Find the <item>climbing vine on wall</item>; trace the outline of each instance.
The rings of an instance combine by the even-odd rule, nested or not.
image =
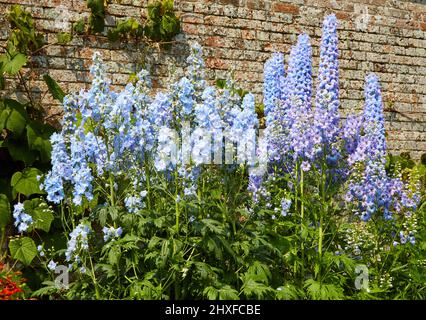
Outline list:
[[[112,42],[116,42],[120,40],[128,40],[133,39],[139,42],[143,42],[147,44],[158,43],[165,46],[170,44],[171,40],[180,32],[180,18],[174,13],[174,0],[155,0],[149,2],[147,8],[147,18],[143,21],[139,21],[134,18],[129,18],[124,20],[118,21],[115,27],[108,29],[107,34],[108,39]],[[88,19],[80,19],[73,24],[72,32],[75,34],[84,34],[88,33],[93,34],[103,33],[105,30],[105,18],[109,1],[99,0],[87,0],[87,5],[90,10],[90,15]],[[68,37],[62,34],[60,42],[70,41],[72,37]]]
[[[8,228],[10,229],[12,219],[11,208],[17,202],[25,200],[26,204],[33,203],[29,200],[44,194],[40,189],[37,177],[50,167],[51,144],[49,138],[55,129],[45,121],[47,120],[41,101],[35,96],[32,84],[35,63],[34,57],[42,55],[43,49],[46,43],[44,35],[36,30],[32,15],[17,5],[13,5],[6,16],[10,27],[9,37],[0,57],[0,89],[8,89],[6,79],[22,90],[24,94],[17,100],[5,95],[0,96],[0,217],[0,262],[5,254],[3,250]],[[47,73],[43,76],[49,91],[55,99],[62,101],[64,93],[54,80]],[[30,250],[35,247],[33,240],[25,237],[26,244]],[[12,256],[18,259],[21,251],[12,251]],[[38,205],[45,202],[42,198],[34,200]],[[37,221],[41,219],[33,212],[32,220]],[[42,218],[46,221],[46,215]]]

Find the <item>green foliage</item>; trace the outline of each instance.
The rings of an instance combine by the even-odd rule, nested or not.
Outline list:
[[[28,146],[29,146],[30,150],[38,151],[40,155],[40,162],[49,162],[51,154],[51,150],[50,137],[54,131],[54,129],[52,126],[35,121],[30,121],[26,126]]]
[[[35,51],[41,48],[45,43],[43,35],[36,31],[33,19],[30,13],[22,9],[22,7],[18,5],[12,5],[7,16],[12,31],[9,37],[7,45],[7,55],[14,56],[19,53],[25,56],[31,52]],[[22,64],[23,58],[20,58]]]
[[[31,216],[33,220],[33,225],[32,223],[31,228],[42,230],[46,232],[49,232],[51,224],[54,219],[53,211],[49,207],[44,200],[37,198],[33,199],[24,201],[25,212]]]
[[[87,0],[87,7],[91,10],[91,14],[89,18],[89,27],[92,33],[101,33],[104,31],[105,25],[105,1],[103,0]]]
[[[11,181],[11,185],[13,189],[13,192],[20,193],[28,197],[34,194],[43,194],[44,192],[40,190],[39,186],[40,184],[37,178],[41,175],[41,171],[36,168],[26,168],[21,172],[17,172],[12,176]]]
[[[21,136],[26,126],[28,120],[28,116],[26,111],[25,106],[15,100],[9,99],[3,99],[0,103],[0,127],[8,130],[17,137]]]
[[[82,19],[80,19],[73,24],[73,32],[77,33],[78,34],[84,34],[85,32],[85,21],[83,17]]]
[[[142,25],[134,19],[130,17],[130,19],[122,21],[119,22],[116,27],[109,30],[108,31],[107,35],[108,39],[112,42],[115,42],[121,39],[126,38],[138,38],[142,37],[144,33],[144,29]]]
[[[3,231],[4,229],[10,221],[11,217],[10,205],[8,197],[4,194],[0,194],[0,229],[1,233],[5,232]]]
[[[0,72],[1,74],[16,75],[20,70],[27,62],[27,60],[26,56],[20,53],[15,53],[14,55],[10,54],[4,54],[0,56]]]
[[[72,34],[67,32],[61,32],[57,33],[57,40],[59,44],[66,44],[72,41]]]
[[[9,248],[12,258],[13,258],[21,262],[25,265],[29,265],[37,255],[37,251],[36,246],[34,242],[31,238],[27,237],[22,237],[16,238],[10,240],[9,244]]]
[[[145,30],[147,37],[154,41],[170,41],[180,30],[180,23],[179,18],[175,15],[174,10],[174,0],[157,0],[151,1],[148,5],[148,18],[146,24]]]
[[[28,214],[32,216],[34,222],[27,231],[29,232],[34,229],[49,231],[53,218],[53,213],[41,199],[24,200],[45,193],[40,190],[38,178],[50,165],[50,159],[51,147],[49,138],[54,131],[53,127],[44,122],[42,108],[32,94],[30,83],[25,79],[26,68],[32,69],[32,57],[40,52],[44,44],[44,36],[36,30],[31,14],[18,6],[12,6],[7,16],[11,29],[5,53],[0,56],[0,84],[3,89],[5,77],[16,80],[21,87],[25,88],[25,103],[4,97],[0,97],[0,128],[2,132],[0,139],[0,155],[1,159],[0,182],[0,228],[1,232],[0,247],[7,247],[8,238],[5,230],[17,232],[13,229],[8,227],[11,222],[11,211],[15,202],[24,202],[24,206]],[[31,263],[37,253],[34,242],[31,238],[23,237],[12,238],[9,244],[11,257],[27,265]],[[51,77],[44,77],[49,88],[55,98],[63,99],[64,93]],[[65,41],[66,34],[58,35]],[[1,259],[5,258],[2,252]]]
[[[56,99],[62,103],[65,96],[65,94],[61,88],[54,79],[47,74],[45,74],[44,73],[43,78],[48,87],[49,91],[54,99]]]

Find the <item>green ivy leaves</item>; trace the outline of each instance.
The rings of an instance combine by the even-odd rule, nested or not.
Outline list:
[[[174,10],[174,0],[163,0],[161,1],[154,1],[148,4],[148,19],[145,28],[145,35],[149,38],[154,41],[170,41],[174,36],[180,32],[180,22],[179,18],[175,15]]]
[[[120,38],[139,37],[143,36],[153,41],[160,42],[160,41],[165,42],[170,41],[174,36],[180,32],[180,19],[175,15],[174,8],[174,0],[164,0],[158,1],[153,1],[148,4],[148,19],[144,26],[132,18],[119,22],[116,27],[109,30],[107,34],[109,40],[112,42],[118,41]]]

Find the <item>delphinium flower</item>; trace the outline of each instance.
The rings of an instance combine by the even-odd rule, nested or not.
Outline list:
[[[145,204],[144,199],[148,193],[146,192],[148,191],[144,190],[140,192],[139,193],[127,196],[124,200],[124,203],[127,210],[131,213],[135,213],[144,208],[145,208]]]
[[[140,160],[144,159],[145,153],[151,151],[154,147],[155,140],[154,137],[154,129],[149,117],[149,107],[152,103],[152,99],[149,95],[149,91],[151,88],[151,81],[146,70],[142,69],[137,75],[138,79],[133,92],[134,98],[133,106],[132,121],[129,132],[130,137],[128,138],[135,144],[133,145],[134,151],[133,156]]]
[[[89,249],[88,236],[91,231],[89,227],[85,224],[81,223],[70,233],[70,238],[67,244],[67,248],[65,253],[66,261],[69,262],[77,262],[77,265],[81,261],[79,255],[81,251],[86,251]]]
[[[346,120],[343,129],[343,133],[342,137],[344,142],[344,146],[347,154],[353,154],[358,146],[361,134],[362,120],[362,116],[358,115],[349,115]]]
[[[52,260],[51,259],[47,266],[49,270],[54,271],[56,270],[57,264],[57,263]]]
[[[194,95],[195,91],[193,83],[186,77],[182,77],[176,85],[175,89],[177,93],[178,102],[179,108],[178,107],[180,117],[183,121],[187,119],[190,120],[190,116],[192,113],[195,104]]]
[[[115,228],[111,226],[112,227],[105,227],[102,229],[104,236],[103,238],[105,242],[108,242],[110,240],[114,241],[116,239],[122,236],[122,229],[121,227]]]
[[[282,197],[281,204],[281,215],[285,217],[286,216],[289,214],[289,210],[291,206],[292,202],[291,199],[283,198]]]
[[[15,227],[17,227],[19,232],[21,233],[27,231],[33,222],[33,221],[32,217],[25,212],[25,209],[23,204],[22,203],[18,203],[14,205],[13,217],[15,221],[14,223]]]
[[[206,86],[205,75],[205,63],[204,63],[202,47],[196,42],[191,42],[190,47],[190,54],[187,59],[188,66],[186,71],[187,77],[192,83],[194,87],[196,94],[202,92]]]
[[[417,198],[415,193],[409,194],[406,187],[399,177],[389,177],[385,170],[386,158],[386,144],[383,111],[383,105],[378,77],[373,74],[366,75],[365,92],[365,105],[362,124],[362,129],[363,133],[359,139],[359,142],[354,152],[349,156],[348,161],[352,168],[352,176],[348,184],[348,192],[346,195],[346,201],[351,202],[355,201],[358,203],[359,211],[362,220],[366,221],[370,219],[372,215],[379,211],[381,211],[385,219],[392,219],[392,215],[395,211],[399,212],[404,208],[415,209],[417,202]]]
[[[282,99],[285,95],[285,88],[284,79],[285,75],[284,66],[284,55],[281,53],[274,53],[271,58],[266,61],[264,67],[264,78],[263,97],[266,126],[266,132],[268,148],[268,156],[271,161],[279,161],[281,158],[282,143],[284,135],[285,127],[282,120],[285,115],[285,111]]]
[[[223,121],[224,128],[223,128],[225,132],[232,127],[234,118],[235,118],[235,114],[234,110],[239,109],[242,101],[241,96],[237,92],[236,84],[231,73],[227,78],[225,87],[223,89],[219,89],[219,95],[218,99],[219,107],[218,105],[220,117]]]
[[[256,130],[258,126],[258,120],[255,111],[255,100],[252,94],[249,93],[244,96],[241,110],[237,110],[231,129],[231,140],[237,144],[237,160],[241,163],[245,163],[254,164],[256,148]]]
[[[313,114],[311,106],[312,90],[312,52],[309,35],[303,34],[298,37],[296,45],[292,49],[290,54],[288,71],[286,81],[288,90],[286,99],[284,103],[287,104],[287,110],[283,119],[286,127],[285,146],[285,150],[292,158],[286,157],[288,169],[293,169],[296,163],[299,159],[306,160],[306,159],[313,160],[319,141],[315,134],[315,130],[313,126]]]
[[[101,136],[97,136],[92,132],[88,132],[84,137],[84,145],[85,153],[87,161],[91,162],[96,164],[96,170],[98,175],[101,176],[104,174],[108,160],[107,147],[104,142]]]
[[[262,199],[264,200],[268,198],[269,194],[267,189],[264,183],[264,180],[262,175],[256,173],[253,173],[249,174],[249,182],[247,190],[251,193],[253,203],[256,204],[260,203],[261,198]]]
[[[271,58],[266,61],[264,65],[264,85],[263,90],[264,100],[264,110],[267,121],[267,125],[270,120],[274,118],[274,112],[276,108],[280,102],[282,95],[283,90],[282,86],[283,80],[285,76],[284,63],[284,55],[281,53],[274,53]]]
[[[202,103],[198,103],[195,108],[195,121],[197,126],[204,128],[210,131],[217,129],[222,130],[222,121],[218,112],[217,92],[214,87],[209,86],[204,89],[202,96]]]
[[[173,118],[172,109],[171,98],[169,94],[162,92],[158,92],[155,97],[150,106],[149,114],[150,120],[157,132],[162,127],[166,127],[170,128],[171,122]]]
[[[57,203],[64,199],[64,187],[63,185],[64,181],[71,181],[72,179],[73,172],[71,160],[67,151],[67,148],[64,140],[64,136],[60,133],[53,133],[50,140],[52,146],[51,159],[52,168],[47,174],[42,185],[40,187],[47,192],[47,199],[52,202]]]
[[[182,184],[184,195],[185,197],[189,197],[196,196],[197,192],[197,180],[200,175],[201,171],[201,170],[199,166],[185,166],[183,165],[179,167],[178,172],[179,176],[182,180]]]
[[[62,131],[61,131],[63,135],[67,135],[71,134],[75,131],[76,127],[77,118],[76,117],[76,113],[78,109],[78,96],[74,94],[68,94],[68,95],[64,97],[62,107],[63,105],[63,116],[61,121]]]
[[[202,95],[202,102],[196,104],[194,112],[195,112],[195,128],[191,136],[192,155],[192,159],[195,165],[210,163],[212,159],[212,139],[214,139],[215,135],[221,135],[222,133],[223,123],[218,111],[217,93],[214,87],[208,86],[204,91]]]
[[[92,188],[93,175],[85,157],[85,151],[84,144],[80,141],[74,136],[72,136],[70,146],[70,156],[73,173],[73,202],[76,205],[81,205],[82,203],[83,196],[85,196],[87,200],[91,201],[93,199]]]
[[[312,49],[310,43],[310,37],[306,34],[300,34],[296,44],[291,50],[289,60],[286,80],[288,93],[287,91],[288,98],[294,96],[301,100],[301,105],[307,105],[307,110],[309,110],[311,105],[312,91]]]
[[[105,115],[108,115],[113,104],[111,103],[115,97],[113,92],[110,92],[110,83],[109,79],[106,75],[105,65],[103,63],[101,56],[99,52],[95,52],[92,59],[93,63],[90,69],[90,72],[93,77],[91,87],[87,93],[80,93],[82,103],[80,106],[80,111],[83,117],[83,122],[87,119],[91,119],[96,123],[103,119],[108,121],[110,119]]]
[[[40,256],[43,257],[45,256],[44,250],[42,245],[38,245],[37,247],[37,251],[38,251]]]
[[[334,150],[333,144],[337,141],[339,133],[339,115],[338,111],[339,105],[339,75],[338,54],[337,20],[334,14],[330,14],[324,19],[322,31],[322,35],[320,49],[320,60],[318,74],[315,102],[315,114],[314,119],[317,132],[322,145],[326,152],[333,154]]]
[[[279,119],[274,122],[275,127],[281,126],[281,132],[279,136],[281,140],[279,143],[281,155],[281,159],[284,164],[285,171],[290,171],[294,169],[297,162],[309,160],[313,159],[318,149],[319,139],[315,133],[315,129],[313,125],[313,114],[311,106],[312,90],[312,51],[309,36],[305,34],[301,34],[298,38],[296,45],[292,47],[289,60],[287,75],[285,79],[285,86],[286,90],[282,99],[282,105],[283,113]],[[306,170],[306,161],[304,167]],[[275,125],[278,121],[279,125]]]
[[[178,146],[178,137],[175,130],[173,130],[167,127],[161,127],[158,133],[158,137],[157,139],[158,143],[155,157],[154,162],[155,167],[158,171],[173,170],[177,164],[178,158],[178,154],[177,150]]]

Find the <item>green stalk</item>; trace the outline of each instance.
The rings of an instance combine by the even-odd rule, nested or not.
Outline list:
[[[145,171],[146,178],[147,196],[147,206],[150,211],[151,207],[151,203],[150,194],[151,196],[150,187],[150,179],[149,170],[148,166],[146,166]]]
[[[3,249],[4,243],[6,236],[6,227],[3,227],[1,231],[1,233],[0,248],[1,255],[0,256],[0,260],[3,260],[3,254],[4,256]]]
[[[304,194],[304,177],[303,170],[301,170],[300,192],[301,200],[301,246],[302,264],[301,268],[302,282],[304,279],[304,273],[305,275],[304,266],[304,260],[305,256],[304,249],[303,228],[304,224],[304,202],[303,198]]]
[[[176,169],[175,174],[175,206],[176,224],[176,232],[178,235],[179,231],[179,204],[177,200],[178,194],[178,174]]]
[[[319,220],[318,237],[318,243],[319,267],[319,272],[320,284],[321,282],[321,276],[322,258],[323,236],[324,236],[323,227],[323,223],[324,213],[328,213],[328,207],[326,201],[326,179],[327,179],[326,175],[325,160],[325,155],[321,166],[322,173],[321,171],[321,197],[322,207],[319,213],[319,217],[320,221]]]
[[[92,277],[95,289],[96,299],[99,300],[100,300],[100,295],[98,285],[95,274],[93,263],[91,257],[90,253],[89,255],[89,260],[91,265]]]
[[[112,175],[110,174],[109,178],[110,190],[110,196],[111,206],[115,206],[115,198],[114,183]]]

